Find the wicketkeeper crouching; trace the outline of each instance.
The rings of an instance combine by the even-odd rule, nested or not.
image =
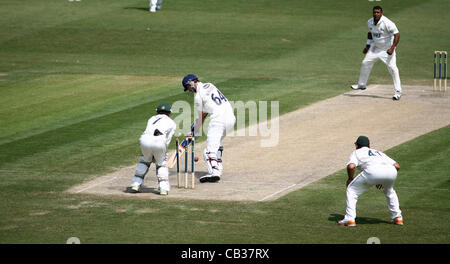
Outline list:
[[[161,195],[167,195],[170,190],[168,163],[167,150],[173,135],[176,129],[176,123],[170,118],[171,110],[170,104],[162,103],[158,105],[156,110],[157,114],[149,119],[145,130],[139,139],[142,155],[136,167],[135,175],[131,182],[131,192],[140,192],[142,184],[152,162],[156,164],[156,174],[158,181],[158,189]]]

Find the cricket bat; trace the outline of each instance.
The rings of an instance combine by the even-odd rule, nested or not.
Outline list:
[[[191,144],[192,140],[193,139],[186,139],[188,138],[184,139],[178,147],[178,151],[176,150],[172,153],[168,161],[168,168],[172,168],[175,166],[176,162],[177,154],[180,158],[183,155],[187,147]]]

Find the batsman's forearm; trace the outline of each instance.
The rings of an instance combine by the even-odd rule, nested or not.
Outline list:
[[[208,114],[208,113],[203,112],[202,115],[202,124],[206,118]]]
[[[207,115],[207,113],[204,113],[200,111],[201,112],[198,112],[197,116],[194,122],[191,127],[191,131],[193,136],[197,136],[198,135],[200,130],[201,130],[202,124],[203,124],[205,119]]]

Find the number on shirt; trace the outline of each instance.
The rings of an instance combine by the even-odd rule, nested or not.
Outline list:
[[[368,152],[369,157],[370,156],[375,156],[375,155],[370,149]],[[378,151],[374,152],[379,156],[381,156],[381,155]]]
[[[214,96],[216,95],[213,93],[211,93],[211,98],[217,105],[221,105],[222,101],[227,101],[226,97],[218,90],[217,89],[218,96]]]

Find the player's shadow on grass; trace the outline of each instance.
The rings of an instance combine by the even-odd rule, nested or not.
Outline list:
[[[347,94],[343,94],[344,96],[355,97],[368,97],[372,98],[385,99],[392,100],[392,97],[387,97],[375,95],[367,94],[349,94],[345,93]]]
[[[127,9],[142,11],[149,12],[149,7],[144,7],[146,8],[142,7],[124,7],[124,9],[125,9],[129,10]]]
[[[376,218],[366,217],[356,217],[356,223],[357,225],[372,224],[390,223],[390,222],[382,220]],[[328,220],[336,223],[344,218],[344,215],[338,214],[331,214]]]

